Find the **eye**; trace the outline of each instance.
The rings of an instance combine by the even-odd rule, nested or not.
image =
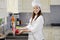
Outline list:
[[[37,9],[35,7],[32,9]]]
[[[38,9],[38,7],[35,8]]]

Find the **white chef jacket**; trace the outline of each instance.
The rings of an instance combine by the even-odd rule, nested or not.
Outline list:
[[[31,32],[29,32],[29,37],[28,37],[28,40],[43,40],[44,39],[44,36],[43,36],[43,30],[42,30],[43,29],[44,19],[43,19],[43,16],[41,15],[35,20],[36,17],[38,16],[35,16],[35,18],[33,20],[31,24],[31,20],[32,18],[30,20],[29,24],[27,25],[28,30],[31,30]],[[34,20],[35,20],[35,21]]]

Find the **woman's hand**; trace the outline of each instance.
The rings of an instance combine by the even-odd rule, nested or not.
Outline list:
[[[18,35],[23,33],[23,30],[19,30],[19,32],[15,33]]]

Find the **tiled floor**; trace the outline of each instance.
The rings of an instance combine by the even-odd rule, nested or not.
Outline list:
[[[56,26],[52,27],[54,26],[44,26],[43,30],[44,34],[45,40],[60,40],[60,27]],[[1,30],[1,29],[0,28],[0,30]]]

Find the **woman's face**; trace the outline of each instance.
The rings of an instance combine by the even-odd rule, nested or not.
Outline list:
[[[39,6],[34,6],[33,8],[33,12],[36,14],[41,10]]]

